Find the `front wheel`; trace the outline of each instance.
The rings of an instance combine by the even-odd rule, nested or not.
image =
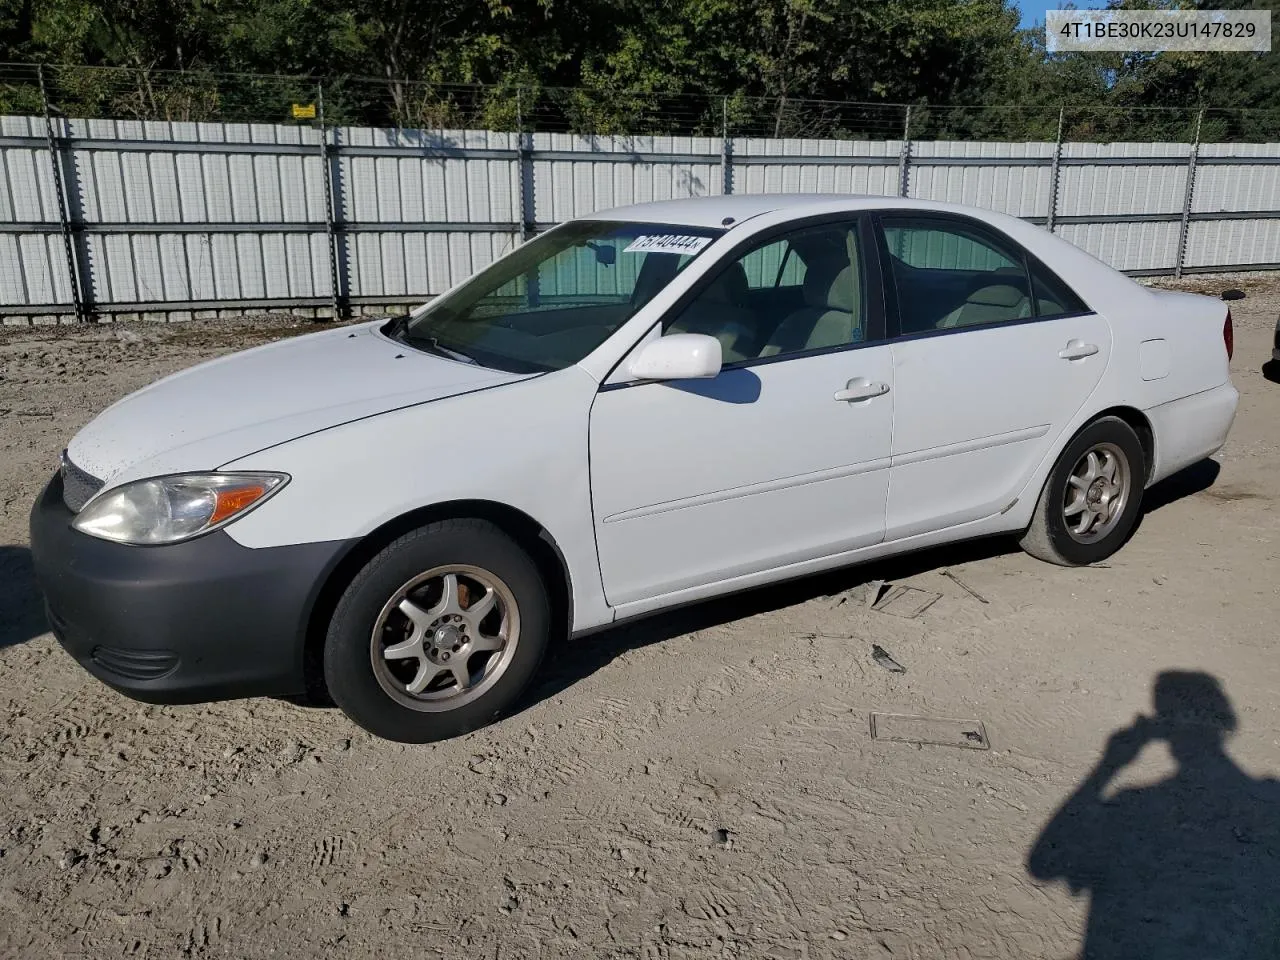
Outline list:
[[[1066,566],[1080,566],[1100,562],[1115,553],[1130,535],[1139,516],[1146,474],[1145,454],[1138,436],[1126,422],[1116,417],[1105,417],[1088,424],[1065,448],[1047,479],[1030,525],[1019,544],[1027,553],[1045,561]]]
[[[430,524],[393,542],[366,565],[344,592],[330,623],[324,653],[324,676],[333,700],[354,722],[379,737],[406,743],[422,743],[459,735],[486,725],[512,706],[534,676],[548,644],[551,611],[545,586],[533,560],[496,526],[481,520],[452,520]]]

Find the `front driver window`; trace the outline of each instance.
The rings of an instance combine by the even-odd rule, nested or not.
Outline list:
[[[720,339],[725,364],[861,343],[866,337],[867,304],[865,271],[856,223],[843,223],[810,227],[767,239],[722,268],[684,309],[664,323],[663,333],[701,333]]]

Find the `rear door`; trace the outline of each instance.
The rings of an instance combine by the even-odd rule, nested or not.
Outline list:
[[[885,215],[878,217],[878,234],[889,292],[895,396],[892,460],[885,538],[896,539],[976,520],[1005,510],[1098,384],[1110,356],[1112,339],[1108,320],[1095,313],[1048,268],[999,231],[979,221],[955,215]]]

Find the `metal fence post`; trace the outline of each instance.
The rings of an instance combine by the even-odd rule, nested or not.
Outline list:
[[[912,106],[908,104],[906,107],[902,142],[899,160],[899,197],[907,197],[909,188],[909,171],[911,147],[910,133],[911,129]]]
[[[336,321],[344,318],[345,312],[344,307],[346,298],[340,282],[339,258],[338,253],[337,202],[331,169],[331,154],[337,152],[330,147],[328,131],[325,120],[322,84],[317,84],[317,98],[322,174],[325,196],[325,214],[329,265],[331,277],[331,291],[332,319]]]
[[[530,133],[527,141],[523,118],[523,96],[521,87],[517,87],[516,93],[517,101],[517,171],[519,195],[519,213],[518,228],[521,242],[527,240],[534,230],[535,219],[533,169],[531,154],[532,146]]]
[[[64,169],[62,158],[62,138],[55,133],[50,103],[45,82],[43,65],[37,67],[38,78],[42,101],[53,181],[75,318],[78,324],[87,320],[83,281],[69,217],[66,199]]]
[[[733,194],[732,145],[728,131],[728,97],[722,97],[722,137],[721,160],[722,194],[727,195]]]
[[[1060,165],[1063,143],[1065,107],[1060,107],[1054,151],[1051,169],[1049,208],[1047,216],[1046,228],[1050,233],[1054,232],[1058,206],[1059,190]]]
[[[1183,208],[1178,239],[1177,256],[1174,274],[1175,278],[1180,278],[1183,272],[1191,211],[1193,202],[1194,188],[1204,109],[1202,107],[1197,114],[1194,136],[1189,154]]]

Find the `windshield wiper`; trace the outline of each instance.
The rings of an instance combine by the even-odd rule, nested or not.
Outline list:
[[[409,333],[410,315],[397,315],[384,330],[385,335],[390,338],[441,356],[466,362],[475,365],[479,365],[479,361],[464,352],[443,346],[436,337],[428,335]]]
[[[407,329],[410,318],[408,314],[401,314],[392,318],[390,323],[383,331],[386,336],[392,339],[400,339]]]
[[[409,333],[405,331],[401,339],[407,344],[419,347],[433,353],[452,359],[460,360],[473,365],[479,365],[478,361],[473,357],[461,351],[441,345],[438,339],[434,336]]]

